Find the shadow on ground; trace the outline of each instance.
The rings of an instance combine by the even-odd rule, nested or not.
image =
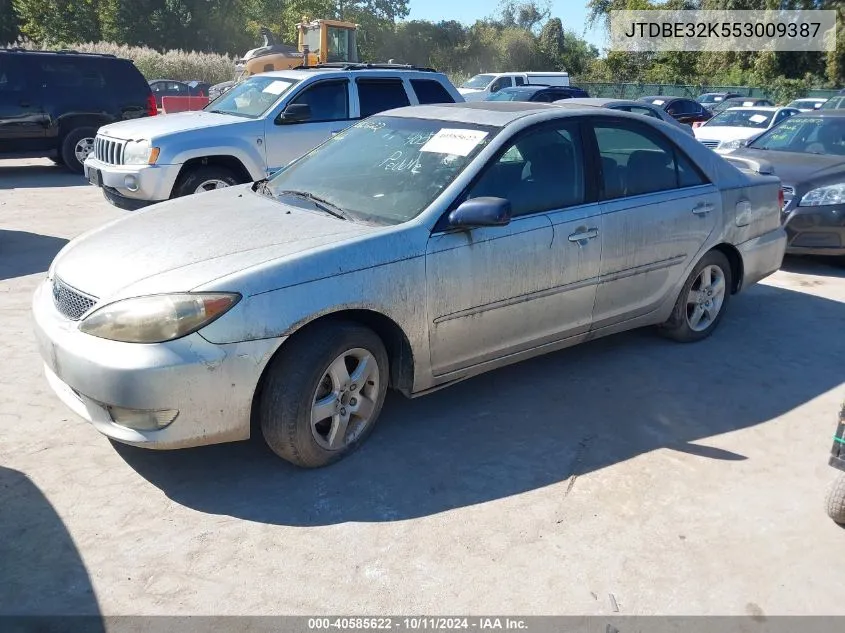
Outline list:
[[[803,274],[809,274],[828,277],[845,278],[845,258],[841,257],[805,256],[788,256],[784,258],[781,269],[787,272]]]
[[[2,500],[0,519],[0,617],[3,632],[32,631],[104,631],[97,599],[87,571],[73,540],[59,516],[37,486],[21,472],[0,466],[0,493]],[[69,628],[64,616],[90,616],[74,621],[74,626]]]
[[[356,454],[328,468],[310,471],[296,469],[273,455],[256,437],[249,442],[161,453],[121,446],[117,449],[127,462],[174,501],[200,511],[267,523],[304,526],[356,521],[390,521],[420,517],[538,489],[663,448],[682,451],[709,460],[739,461],[747,456],[706,446],[705,438],[767,422],[842,384],[844,377],[845,338],[841,334],[845,304],[771,286],[759,285],[733,300],[718,332],[707,341],[686,345],[665,341],[648,329],[610,337],[492,372],[414,401],[390,395],[374,435]]]
[[[68,240],[61,238],[22,231],[0,230],[0,280],[9,279],[47,271],[56,254],[67,244]]]
[[[0,190],[7,189],[18,189],[84,186],[89,184],[81,174],[72,173],[62,166],[56,165],[24,165],[6,166],[0,161]]]

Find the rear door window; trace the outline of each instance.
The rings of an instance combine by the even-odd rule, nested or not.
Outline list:
[[[64,89],[100,89],[106,86],[106,80],[98,65],[94,63],[87,63],[85,59],[53,58],[40,60],[40,69],[42,74],[44,86],[49,89],[55,88]]]
[[[361,118],[365,118],[387,110],[410,105],[403,81],[399,79],[360,79],[356,81],[359,97]]]
[[[433,80],[412,79],[411,84],[414,91],[420,104],[454,103],[454,100],[447,90],[437,81]]]

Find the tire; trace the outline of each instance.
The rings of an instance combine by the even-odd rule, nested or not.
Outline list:
[[[277,455],[298,466],[308,468],[322,467],[337,461],[355,450],[371,433],[381,411],[387,388],[389,364],[385,348],[381,340],[372,330],[354,323],[339,321],[318,326],[297,336],[282,348],[268,369],[259,401],[258,419],[266,442]],[[323,411],[332,415],[312,421],[312,411],[318,401],[323,401]],[[361,384],[353,382],[361,369],[360,358],[368,358],[364,366],[371,369]],[[348,375],[349,381],[342,371],[331,370],[341,362]],[[354,411],[365,411],[368,415],[359,417]],[[346,361],[338,361],[348,354]]]
[[[97,129],[93,127],[79,127],[71,130],[66,134],[62,140],[60,148],[60,157],[65,166],[72,172],[81,174],[84,171],[83,166],[84,158],[87,157],[87,153],[82,152],[82,144],[88,145],[88,153],[93,150],[93,141],[96,136]]]
[[[829,487],[826,498],[826,510],[829,517],[838,524],[845,525],[845,473],[840,473],[836,480]]]
[[[201,192],[198,190],[209,191],[214,189],[237,185],[241,182],[232,171],[225,167],[214,165],[194,167],[182,175],[174,188],[173,197],[181,197]],[[211,187],[212,182],[217,186]]]
[[[731,295],[732,281],[732,272],[726,256],[719,251],[713,250],[705,254],[691,272],[677,299],[670,318],[660,326],[660,332],[665,336],[679,342],[696,342],[709,336],[717,327],[725,312]],[[691,290],[700,288],[706,278],[698,279],[705,269],[709,269],[712,285],[709,289],[713,295],[700,295],[702,301],[701,305],[691,303]],[[717,275],[721,275],[721,295],[716,285]],[[696,314],[702,319],[696,322]]]

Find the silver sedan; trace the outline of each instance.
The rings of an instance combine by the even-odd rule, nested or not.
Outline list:
[[[35,326],[48,381],[67,405],[113,440],[151,448],[176,448],[248,438],[255,419],[270,447],[282,457],[306,468],[328,464],[358,447],[373,429],[389,387],[415,397],[503,365],[634,327],[657,325],[662,333],[681,342],[699,341],[715,331],[732,296],[779,268],[786,240],[780,224],[779,183],[776,177],[742,172],[674,126],[626,112],[558,107],[544,103],[481,103],[402,108],[357,123],[264,181],[161,203],[78,237],[59,253],[34,298]]]

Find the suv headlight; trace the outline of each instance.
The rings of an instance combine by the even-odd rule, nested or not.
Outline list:
[[[716,149],[723,150],[735,150],[740,148],[744,146],[745,140],[743,139],[736,139],[720,142]]]
[[[830,185],[811,190],[804,195],[801,199],[798,206],[818,206],[842,204],[845,203],[845,183]]]
[[[88,334],[102,338],[129,343],[158,343],[177,339],[199,330],[227,312],[241,299],[240,295],[235,293],[186,293],[182,294],[156,295],[119,300],[96,310],[81,322],[80,330]]]
[[[150,141],[144,140],[142,141],[130,141],[125,146],[123,156],[123,163],[129,165],[140,165],[147,164],[154,165],[159,155],[159,148],[151,146]]]

